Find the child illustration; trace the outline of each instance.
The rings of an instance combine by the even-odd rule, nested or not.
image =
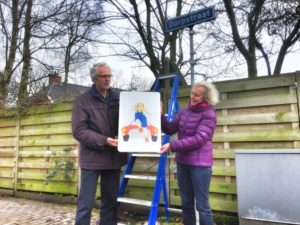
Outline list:
[[[131,129],[132,130],[136,129],[141,133],[143,133],[145,142],[149,142],[150,137],[153,142],[157,142],[158,129],[149,122],[146,113],[151,114],[149,113],[148,113],[143,103],[138,103],[134,105],[134,119],[129,125],[125,126],[121,129],[122,133],[123,139],[126,143],[129,139]]]
[[[144,133],[145,141],[148,142],[149,142],[148,131],[148,125],[147,118],[145,114],[145,107],[143,103],[137,103],[135,106],[135,122],[137,126],[138,126],[140,131]]]

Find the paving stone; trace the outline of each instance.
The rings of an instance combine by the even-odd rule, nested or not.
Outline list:
[[[51,203],[41,202],[33,200],[3,196],[0,196],[0,225],[49,225],[53,225],[74,224],[74,219],[76,210],[76,206],[70,205],[62,205]],[[96,225],[99,218],[97,210],[92,213],[92,218],[91,225]]]
[[[66,205],[51,203],[43,202],[36,200],[31,200],[27,199],[0,195],[0,225],[73,225],[76,211],[76,205]],[[147,216],[143,215],[135,214],[124,211],[119,218],[119,225],[142,225],[147,224]],[[99,220],[99,209],[93,209],[92,216],[91,225],[97,225]]]

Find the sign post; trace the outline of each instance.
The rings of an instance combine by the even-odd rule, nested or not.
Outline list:
[[[194,50],[194,46],[193,37],[195,33],[193,30],[193,26],[190,26],[189,34],[190,38],[190,57],[191,73],[191,85],[195,84],[194,83],[194,67],[196,63],[194,59],[195,52]]]
[[[191,85],[193,85],[194,81],[194,67],[196,63],[194,59],[194,55],[195,53],[194,51],[193,36],[195,32],[193,30],[193,26],[196,24],[212,20],[216,18],[215,13],[215,8],[216,7],[212,6],[196,11],[183,15],[167,20],[166,25],[166,32],[172,32],[176,30],[182,29],[186,27],[190,27],[189,33],[190,37],[190,55],[191,75]]]

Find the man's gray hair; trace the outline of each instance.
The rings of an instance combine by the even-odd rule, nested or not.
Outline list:
[[[193,87],[204,87],[205,89],[205,100],[211,105],[216,105],[219,101],[219,95],[218,91],[215,86],[211,83],[206,81],[201,81],[194,84]]]
[[[111,70],[110,66],[106,63],[104,62],[98,62],[100,63],[93,64],[92,68],[90,70],[90,76],[93,81],[93,78],[98,75],[98,68],[101,67],[109,68]]]

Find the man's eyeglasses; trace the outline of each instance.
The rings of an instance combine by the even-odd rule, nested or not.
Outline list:
[[[97,77],[105,79],[106,78],[111,78],[113,76],[111,75],[96,75]]]

